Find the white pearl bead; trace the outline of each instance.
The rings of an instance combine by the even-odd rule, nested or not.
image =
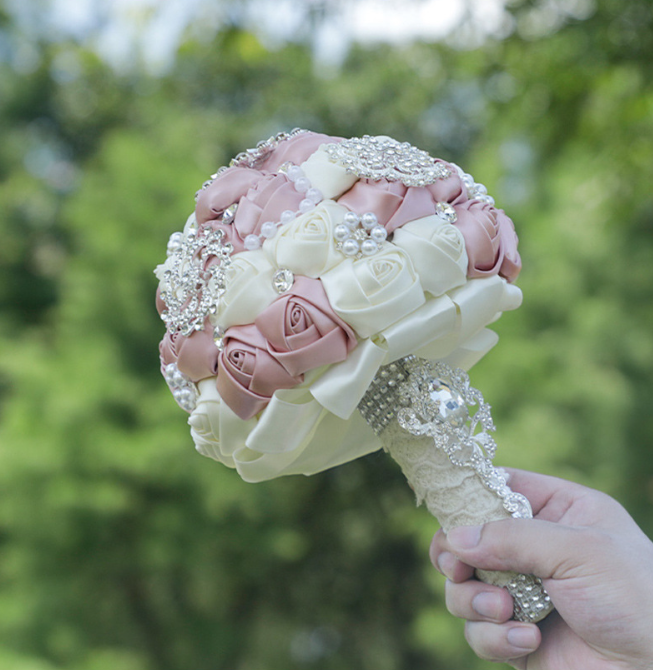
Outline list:
[[[342,248],[342,252],[347,256],[354,256],[359,253],[360,249],[358,242],[353,238],[347,238],[343,243]]]
[[[316,205],[320,203],[323,199],[323,194],[319,189],[311,187],[307,190],[305,196],[310,200]]]
[[[369,230],[378,224],[378,220],[376,216],[373,212],[367,212],[362,215],[361,220],[362,225],[365,229]]]
[[[303,193],[307,191],[310,187],[310,183],[308,179],[304,177],[299,177],[301,178],[296,179],[294,183],[295,190],[299,193]]]
[[[351,228],[355,228],[359,224],[360,220],[359,216],[354,212],[349,211],[345,214],[343,219],[343,223]]]
[[[372,255],[377,252],[379,248],[375,241],[368,238],[362,242],[361,249],[363,255],[368,256]]]
[[[259,249],[261,246],[261,241],[258,235],[250,234],[245,237],[244,242],[245,249],[251,251]]]
[[[289,180],[294,182],[298,179],[303,178],[304,174],[300,167],[296,165],[293,165],[288,168],[286,173]]]
[[[177,370],[177,368],[175,364],[168,364],[165,369],[165,379],[168,381],[172,381]]]
[[[475,186],[476,195],[487,195],[488,192],[486,186],[480,183],[476,183]]]
[[[376,225],[371,229],[370,234],[371,238],[378,244],[383,243],[386,239],[388,234],[385,228],[379,225]]]
[[[315,207],[315,203],[311,200],[307,198],[305,198],[300,202],[299,207],[299,211],[302,213],[306,213],[313,209]]]
[[[277,227],[275,223],[271,221],[266,221],[268,222],[263,223],[261,227],[261,235],[267,239],[269,239],[275,236],[277,231]]]
[[[290,210],[284,210],[281,215],[280,218],[280,222],[285,225],[291,222],[296,218],[296,214],[294,211]]]
[[[334,227],[334,236],[337,242],[342,242],[350,236],[351,232],[350,228],[344,224],[340,224]]]

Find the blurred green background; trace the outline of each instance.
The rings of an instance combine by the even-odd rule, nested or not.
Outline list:
[[[443,600],[443,579],[429,566],[427,548],[437,525],[414,501],[396,466],[380,453],[311,478],[295,477],[258,485],[244,484],[235,473],[195,454],[185,421],[159,375],[157,344],[164,329],[154,309],[154,266],[161,261],[169,234],[181,228],[204,179],[237,152],[278,131],[298,126],[341,136],[388,134],[458,163],[484,183],[514,220],[521,238],[523,306],[497,323],[501,343],[471,373],[493,407],[500,452],[495,462],[564,476],[606,490],[624,503],[649,535],[653,532],[653,459],[649,458],[653,423],[653,144],[653,36],[651,0],[512,0],[488,16],[486,2],[457,0],[458,16],[440,38],[362,39],[351,28],[385,4],[418,15],[421,2],[309,2],[201,1],[183,3],[0,1],[0,667],[15,670],[445,670],[489,668],[465,647],[461,622],[447,615]],[[86,23],[73,20],[83,5],[89,11]]]

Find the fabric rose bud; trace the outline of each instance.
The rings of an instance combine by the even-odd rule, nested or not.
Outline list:
[[[178,369],[194,382],[215,375],[217,371],[217,361],[219,352],[213,339],[213,328],[207,319],[203,330],[193,332],[189,337],[184,336],[178,331],[171,333],[167,331],[159,346],[162,368],[172,363],[176,363]]]
[[[275,236],[264,243],[263,249],[278,267],[290,269],[293,273],[315,278],[323,274],[344,259],[343,254],[336,249],[334,234],[335,227],[342,222],[347,209],[327,199],[312,210],[298,217],[293,221],[283,226]]]
[[[393,243],[404,250],[409,256],[418,275],[423,289],[438,297],[453,288],[463,285],[466,281],[468,261],[463,235],[459,229],[449,223],[444,223],[438,216],[429,216],[406,224],[394,232]]]
[[[223,172],[208,186],[199,192],[195,210],[196,219],[198,224],[221,218],[225,210],[233,204],[238,202],[263,176],[261,172],[250,168],[232,167]]]
[[[483,277],[498,274],[504,258],[504,249],[502,244],[501,229],[499,221],[499,211],[490,204],[477,200],[472,200],[455,207],[457,218],[454,224],[460,231],[465,239],[465,244],[468,257],[468,277],[473,278]]]
[[[258,235],[261,231],[261,226],[268,221],[276,223],[280,221],[282,213],[287,210],[297,211],[301,202],[305,197],[303,193],[297,191],[293,183],[283,174],[267,175],[250,188],[244,197],[239,200],[233,224],[240,238],[244,240],[247,235],[253,234]]]
[[[303,376],[291,376],[281,364],[268,352],[267,341],[254,324],[243,326],[235,326],[226,331],[223,341],[224,347],[218,358],[218,368],[216,386],[221,397],[234,413],[244,420],[250,419],[265,408],[276,390],[292,388],[303,381]]]
[[[401,249],[393,245],[389,245],[374,255],[357,260],[347,259],[328,272],[321,278],[330,303],[336,313],[354,329],[360,338],[367,338],[381,331],[416,309],[425,302],[424,293],[418,277],[407,254]]]
[[[280,166],[288,162],[299,165],[306,160],[323,144],[328,143],[336,143],[342,141],[342,138],[329,136],[313,132],[303,132],[281,143],[275,150],[259,167],[268,172],[277,172]]]
[[[291,375],[296,376],[315,368],[346,360],[348,354],[357,344],[357,339],[352,329],[336,315],[330,305],[321,281],[304,277],[297,277],[290,291],[273,303],[257,317],[255,324],[261,333],[268,341],[268,351]]]

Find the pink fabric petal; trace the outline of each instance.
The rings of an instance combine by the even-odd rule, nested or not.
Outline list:
[[[385,227],[388,233],[392,233],[395,229],[410,221],[434,214],[435,210],[435,206],[432,195],[426,188],[420,187],[409,187],[402,202],[390,219],[385,223]]]
[[[233,167],[227,170],[214,180],[212,184],[200,192],[196,205],[195,212],[198,223],[202,223],[219,218],[227,207],[237,202],[262,178],[262,174],[257,170],[246,168]]]
[[[332,137],[322,134],[311,132],[302,133],[291,139],[281,142],[276,149],[266,161],[260,165],[260,168],[269,172],[276,172],[281,165],[286,162],[290,162],[299,165],[309,158],[309,156],[317,150],[321,144],[338,142],[342,141],[342,138],[336,137]]]

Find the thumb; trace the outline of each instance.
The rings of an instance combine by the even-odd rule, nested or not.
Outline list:
[[[590,558],[601,554],[606,544],[605,533],[597,529],[585,527],[572,527],[537,519],[506,519],[479,526],[457,527],[448,532],[445,542],[446,548],[464,563],[483,570],[513,571],[526,574],[531,574],[544,579],[562,579],[591,562]]]

